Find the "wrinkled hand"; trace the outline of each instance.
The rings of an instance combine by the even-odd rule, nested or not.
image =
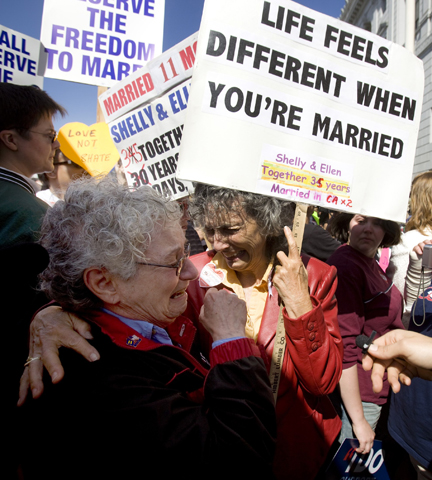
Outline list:
[[[273,282],[280,296],[284,303],[287,314],[291,318],[297,318],[313,309],[308,288],[308,275],[298,251],[295,240],[291,231],[288,227],[284,227],[284,231],[288,244],[288,257],[284,252],[280,251],[276,254],[281,264],[277,266],[273,278]]]
[[[25,369],[21,378],[18,405],[23,405],[30,386],[33,398],[39,398],[43,391],[43,366],[47,369],[54,384],[58,382],[64,377],[64,371],[59,358],[59,348],[62,346],[73,349],[82,355],[89,361],[97,361],[100,357],[98,351],[85,340],[93,338],[91,334],[89,324],[72,314],[65,312],[59,307],[51,306],[42,310],[36,315],[31,324],[30,329],[29,357],[40,357],[41,360],[32,361]]]
[[[218,290],[215,288],[210,288],[205,295],[204,302],[200,312],[200,321],[212,337],[213,341],[221,340],[234,337],[245,337],[245,328],[247,317],[246,303],[235,295],[224,290]]]
[[[362,357],[363,369],[367,371],[372,370],[371,377],[374,392],[378,393],[382,390],[384,373],[387,371],[388,380],[394,393],[400,392],[400,384],[410,385],[412,377],[418,377],[432,381],[432,339],[419,333],[402,330],[393,330],[376,339],[370,347],[367,354]]]
[[[365,454],[369,453],[373,445],[373,442],[375,437],[375,433],[365,418],[357,424],[352,424],[353,431],[356,437],[359,441],[359,446],[355,451],[361,454]]]
[[[413,248],[413,251],[418,254],[416,255],[422,256],[424,247],[427,244],[432,244],[432,239],[425,239],[424,241],[419,243],[418,245]]]

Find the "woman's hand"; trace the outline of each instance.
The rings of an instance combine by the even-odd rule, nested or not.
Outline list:
[[[277,266],[273,278],[273,282],[280,296],[284,303],[287,314],[290,318],[297,318],[312,310],[313,308],[308,289],[308,277],[306,269],[300,257],[296,243],[292,233],[289,227],[284,227],[284,231],[288,244],[288,257],[284,252],[280,251],[277,253],[277,257],[281,264]]]
[[[204,299],[204,303],[201,308],[200,317],[200,321],[212,337],[213,341],[222,340],[235,337],[245,337],[245,328],[247,317],[246,301],[239,299],[236,295],[224,290],[218,290],[215,288],[209,288]]]
[[[73,349],[82,355],[89,361],[97,361],[100,357],[98,351],[85,340],[93,338],[91,334],[89,324],[74,315],[63,311],[60,307],[50,306],[40,311],[34,318],[31,324],[30,329],[29,357],[39,359],[30,362],[25,369],[21,379],[18,404],[20,407],[24,402],[30,386],[33,398],[39,398],[43,391],[43,367],[47,368],[53,383],[57,383],[64,377],[64,371],[59,358],[59,348],[62,346]]]
[[[371,377],[374,392],[378,393],[382,390],[384,373],[387,371],[388,379],[394,393],[400,392],[400,383],[410,386],[412,377],[418,377],[428,380],[432,380],[432,339],[424,335],[414,332],[402,330],[393,330],[373,341],[362,361],[364,371],[372,370]]]
[[[359,447],[355,450],[361,454],[365,454],[369,453],[373,445],[374,440],[375,436],[375,433],[365,418],[364,417],[357,423],[353,422],[352,426],[354,434],[359,441]]]
[[[353,431],[359,442],[359,446],[356,450],[357,453],[364,454],[369,453],[373,445],[375,434],[373,430],[370,426],[365,417],[362,403],[360,393],[357,369],[357,364],[343,370],[340,382],[340,391],[343,404],[346,411],[351,421]]]

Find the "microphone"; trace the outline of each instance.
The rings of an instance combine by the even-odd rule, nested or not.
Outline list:
[[[356,338],[356,343],[357,347],[361,348],[363,354],[366,354],[375,337],[377,332],[373,330],[369,338],[365,335],[358,335]]]

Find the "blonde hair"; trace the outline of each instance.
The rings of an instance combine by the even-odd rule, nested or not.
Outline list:
[[[411,211],[412,215],[407,223],[405,231],[418,230],[421,234],[425,235],[425,229],[428,227],[432,228],[432,171],[428,171],[417,176],[413,181],[411,191]]]

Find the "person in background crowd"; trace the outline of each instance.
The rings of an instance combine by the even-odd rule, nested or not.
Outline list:
[[[418,476],[419,480],[432,478],[432,383],[421,378],[412,378],[410,386],[402,385],[398,394],[391,397],[388,425],[389,432],[399,445],[407,451]],[[409,331],[420,333],[428,337],[432,338],[432,286],[430,286],[421,294],[413,305],[409,327]],[[413,372],[409,366],[405,370],[408,374]],[[432,371],[428,371],[430,380],[432,378]]]
[[[319,224],[325,231],[327,228],[329,223],[330,217],[330,210],[325,208],[319,207]]]
[[[328,259],[341,244],[340,242],[332,237],[328,231],[314,223],[309,222],[310,216],[314,210],[314,206],[309,206],[307,212],[307,220],[305,225],[302,245],[301,249],[303,253],[316,258],[324,262]]]
[[[356,452],[369,453],[375,437],[374,431],[379,419],[382,405],[386,404],[389,388],[388,381],[380,394],[373,392],[370,379],[361,366],[361,350],[356,345],[356,337],[362,334],[369,337],[374,329],[380,336],[392,329],[403,328],[401,320],[402,308],[402,298],[399,292],[379,266],[375,258],[378,248],[397,244],[400,239],[400,230],[398,225],[394,222],[366,216],[340,213],[331,222],[331,233],[341,240],[348,243],[339,248],[329,259],[327,263],[337,268],[338,276],[338,287],[336,293],[338,301],[338,321],[344,345],[343,372],[340,383],[340,404],[342,415],[342,428],[339,440],[357,437],[360,444]]]
[[[45,188],[36,193],[36,196],[47,203],[48,205],[52,206],[59,200],[63,200],[66,191],[70,183],[74,180],[86,174],[86,170],[72,161],[62,153],[60,149],[57,149],[54,158],[54,171],[38,175],[42,181]]]
[[[188,241],[191,245],[191,255],[195,255],[203,252],[206,250],[205,241],[203,245],[203,243],[201,239],[200,238],[198,233],[194,227],[192,222],[189,220],[187,224],[186,235],[186,237]]]
[[[54,169],[53,163],[55,152],[60,145],[57,139],[57,134],[53,127],[52,118],[56,113],[65,114],[65,110],[44,92],[37,87],[29,86],[22,86],[6,83],[0,83],[0,246],[3,247],[25,242],[32,242],[36,239],[44,215],[47,209],[46,203],[36,197],[34,188],[28,178],[38,173],[49,172]]]
[[[342,369],[342,344],[337,323],[336,286],[336,270],[320,261],[305,255],[300,259],[294,238],[287,226],[293,223],[294,205],[275,198],[213,186],[197,184],[190,208],[192,218],[205,232],[206,237],[214,249],[190,258],[200,273],[200,278],[190,283],[188,290],[188,306],[184,314],[198,329],[194,347],[199,356],[208,357],[214,338],[198,321],[210,287],[231,292],[247,303],[246,335],[267,353],[267,362],[271,362],[279,315],[282,315],[286,333],[282,340],[287,346],[282,365],[276,406],[277,424],[277,436],[276,453],[273,470],[276,478],[313,480],[325,463],[327,455],[339,433],[341,422],[328,397],[337,386]],[[62,378],[63,369],[59,364],[54,345],[72,345],[89,359],[100,355],[70,328],[72,322],[79,331],[86,331],[79,320],[58,312],[52,307],[38,313],[32,326],[31,357],[41,357],[56,383]],[[42,362],[33,362],[26,373],[30,375],[33,395],[39,396],[43,388],[40,378]],[[25,382],[21,392],[21,403],[25,395],[26,387]],[[285,306],[280,314],[280,302]],[[46,346],[40,351],[41,342]]]
[[[308,223],[318,225],[320,224],[320,220],[319,216],[318,207],[313,206],[309,206],[311,207],[308,207],[308,215],[307,213],[308,219]]]
[[[177,201],[179,205],[182,212],[181,223],[182,227],[185,231],[186,238],[189,243],[191,247],[191,255],[202,253],[205,249],[202,244],[200,238],[193,225],[191,219],[189,212],[189,197],[185,197],[180,199]]]
[[[382,377],[387,368],[389,382],[397,395],[393,395],[390,404],[388,427],[390,434],[408,454],[417,476],[418,480],[432,478],[432,435],[429,427],[432,423],[432,416],[430,408],[432,400],[432,384],[428,380],[432,380],[432,363],[428,365],[428,356],[432,355],[432,345],[428,348],[426,340],[432,341],[432,284],[418,296],[412,307],[408,332],[397,332],[397,335],[379,341],[379,345],[383,345],[385,350],[383,354],[392,355],[398,348],[402,349],[402,356],[391,361],[373,365],[372,380],[377,391],[381,389]],[[426,239],[413,248],[413,254],[421,260],[425,243],[431,243],[431,239]],[[383,352],[381,347],[373,346],[371,354],[378,348],[378,359]],[[411,351],[413,346],[416,346],[415,352]],[[372,365],[367,364],[369,370]]]
[[[68,373],[60,385],[48,385],[42,398],[27,403],[22,409],[23,463],[24,478],[64,479],[127,478],[139,471],[149,478],[170,479],[185,471],[190,479],[235,479],[242,475],[270,478],[276,431],[274,403],[262,354],[252,340],[245,338],[246,303],[225,291],[210,290],[200,314],[200,325],[215,339],[205,364],[189,354],[197,330],[182,314],[187,304],[186,287],[199,275],[189,258],[189,250],[180,221],[181,214],[178,206],[149,187],[143,187],[133,191],[106,178],[80,180],[70,185],[63,202],[58,202],[47,212],[42,228],[41,243],[49,253],[50,263],[41,276],[41,289],[67,311],[79,314],[92,324],[93,344],[101,353],[101,361],[89,364],[72,351],[62,349],[61,356]],[[79,440],[76,435],[78,424],[83,430]],[[30,436],[37,437],[37,442],[28,442]],[[39,359],[31,358],[30,363],[39,363]]]
[[[6,346],[2,349],[4,365],[7,365],[4,381],[6,392],[2,397],[2,410],[4,417],[2,424],[3,437],[6,441],[3,450],[2,472],[5,478],[15,478],[17,474],[15,458],[17,451],[16,442],[19,435],[15,425],[16,413],[15,391],[19,382],[20,372],[28,351],[27,334],[32,313],[39,307],[39,297],[34,291],[37,275],[47,262],[46,252],[37,245],[28,245],[37,239],[43,217],[48,207],[44,202],[35,197],[34,182],[29,178],[38,173],[53,170],[53,156],[59,145],[51,118],[57,113],[64,115],[65,110],[44,92],[37,87],[0,83],[0,238],[2,277],[0,292],[0,299],[3,306],[1,316],[4,338],[8,339]]]
[[[432,237],[432,172],[426,172],[417,176],[414,180],[412,184],[410,203],[411,205],[411,216],[407,224],[400,243],[392,249],[390,261],[390,266],[394,271],[393,281],[404,297],[405,304],[403,316],[404,327],[408,326],[412,306],[419,294],[432,280],[432,268],[424,268],[424,280],[421,287],[422,258],[414,251],[414,247],[425,239]]]

